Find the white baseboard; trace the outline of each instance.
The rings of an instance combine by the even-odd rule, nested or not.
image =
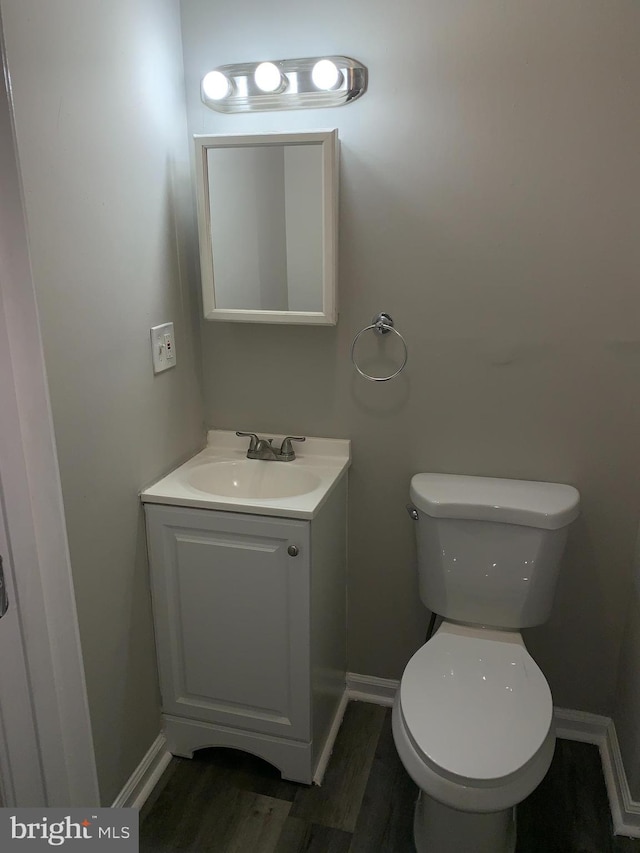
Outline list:
[[[640,838],[640,802],[633,800],[629,787],[614,723],[608,728],[605,746],[601,750],[603,768],[610,804],[615,834],[635,838]]]
[[[609,717],[568,709],[554,708],[554,718],[557,737],[565,739],[595,744],[599,748],[615,834],[636,838],[640,838],[640,802],[633,800],[629,787],[614,724]],[[347,672],[347,692],[350,699],[388,706],[392,705],[400,681]]]
[[[166,737],[160,733],[113,803],[111,807],[131,807],[140,809],[144,804],[156,785],[171,760],[172,756],[166,748]]]
[[[564,739],[589,743],[597,745],[601,750],[606,740],[607,732],[613,721],[608,717],[575,710],[554,707],[554,719],[557,737]]]
[[[343,694],[331,724],[330,730],[318,760],[313,777],[313,784],[321,786],[327,766],[334,747],[335,741],[339,731],[350,696],[346,689]]]
[[[396,680],[363,675],[347,672],[346,677],[346,684],[348,699],[386,706],[392,706],[400,682]]]

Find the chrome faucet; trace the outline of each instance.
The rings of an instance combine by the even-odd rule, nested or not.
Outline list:
[[[272,446],[273,439],[266,439],[258,438],[256,443],[254,449],[247,452],[247,458],[266,461],[276,461],[277,458],[275,449]]]
[[[254,433],[236,431],[236,435],[242,437],[250,437],[250,444],[246,455],[248,459],[267,461],[281,461],[286,462],[295,460],[295,454],[291,442],[294,441],[305,441],[306,437],[301,437],[289,436],[283,439],[280,450],[276,451],[272,444],[273,439],[260,438]]]

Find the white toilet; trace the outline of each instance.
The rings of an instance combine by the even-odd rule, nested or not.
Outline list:
[[[444,618],[437,632],[413,655],[404,672],[393,709],[393,734],[401,761],[420,789],[414,820],[414,836],[417,853],[513,853],[516,841],[515,808],[543,779],[551,763],[555,744],[552,697],[546,679],[524,645],[519,629],[543,623],[549,617],[568,526],[579,513],[579,492],[569,485],[440,474],[416,474],[411,481],[412,516],[417,522],[418,566],[421,599],[430,610]]]

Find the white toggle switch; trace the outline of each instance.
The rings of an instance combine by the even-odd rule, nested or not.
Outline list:
[[[165,323],[151,329],[151,338],[153,365],[156,374],[176,365],[176,357],[174,331],[173,323]]]

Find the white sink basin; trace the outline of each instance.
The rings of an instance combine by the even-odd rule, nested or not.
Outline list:
[[[190,470],[186,478],[193,487],[208,494],[233,498],[264,499],[271,499],[293,497],[306,494],[318,488],[321,482],[320,478],[310,471],[291,467],[291,463],[270,461],[243,460],[241,461],[217,461],[204,464]]]
[[[307,441],[296,448],[296,459],[289,462],[250,460],[246,458],[248,443],[247,437],[239,437],[232,431],[213,430],[208,433],[207,447],[199,453],[155,483],[141,492],[142,502],[303,519],[314,518],[331,492],[342,478],[350,464],[350,441],[341,439],[326,439],[307,436]],[[274,447],[281,444],[283,436],[273,436]]]

